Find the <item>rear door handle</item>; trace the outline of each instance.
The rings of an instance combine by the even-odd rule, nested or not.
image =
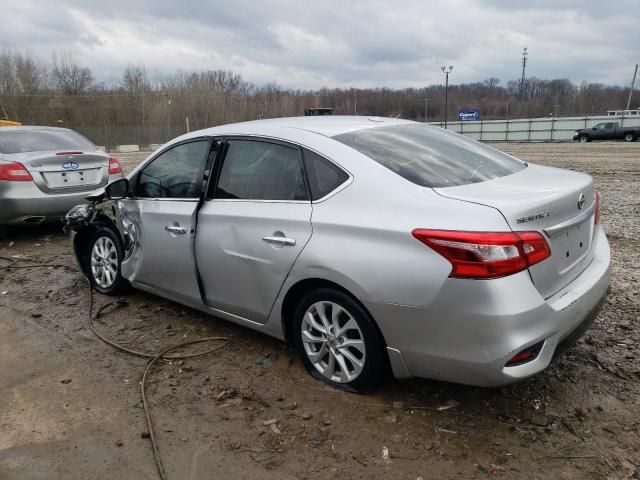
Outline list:
[[[262,240],[268,243],[276,245],[287,246],[295,246],[296,244],[296,240],[292,238],[276,236],[267,236],[262,238]]]
[[[175,225],[169,225],[165,226],[165,230],[170,233],[178,235],[186,234],[187,230],[183,227],[173,224]]]

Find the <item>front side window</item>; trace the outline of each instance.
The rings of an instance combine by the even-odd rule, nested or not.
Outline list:
[[[136,192],[136,196],[142,198],[198,198],[202,179],[202,166],[208,151],[209,143],[206,139],[192,142],[181,144],[162,153],[148,164],[139,174]]]
[[[595,127],[594,125],[594,129],[598,130],[602,130],[605,129],[605,128],[607,124],[601,123],[602,124],[597,124]]]
[[[248,140],[229,140],[226,152],[213,198],[226,199],[272,200],[308,200],[298,149],[278,144],[260,141]]]
[[[511,174],[526,168],[526,164],[510,156],[467,137],[444,131],[438,128],[419,124],[406,124],[368,128],[337,135],[332,138],[356,150],[408,180],[420,186],[437,188],[464,185],[481,182]]]

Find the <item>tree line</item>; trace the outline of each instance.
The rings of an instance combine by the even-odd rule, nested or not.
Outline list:
[[[127,64],[116,79],[108,83],[97,80],[90,68],[81,64],[68,52],[54,52],[48,62],[18,50],[0,49],[0,116],[32,125],[58,125],[78,130],[99,145],[142,144],[161,143],[184,132],[232,122],[274,117],[302,115],[306,107],[332,107],[335,114],[390,116],[425,121],[439,122],[444,118],[444,85],[434,85],[417,88],[323,88],[312,90],[284,88],[275,83],[257,85],[244,79],[238,74],[227,70],[177,71],[152,79],[144,65]],[[530,76],[522,86],[520,80],[509,80],[504,86],[498,78],[449,86],[447,114],[450,121],[455,119],[459,108],[478,108],[483,119],[532,118],[552,115],[563,116],[604,114],[607,110],[624,108],[629,87],[584,82],[577,85],[568,79],[546,80]]]

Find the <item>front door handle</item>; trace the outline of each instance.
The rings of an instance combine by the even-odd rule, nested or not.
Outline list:
[[[187,232],[186,228],[182,227],[178,225],[174,224],[175,225],[169,225],[165,226],[165,230],[170,233],[173,234],[179,235],[186,234]]]
[[[267,236],[262,238],[262,240],[268,243],[276,245],[285,246],[296,246],[296,240],[292,238],[277,236]]]

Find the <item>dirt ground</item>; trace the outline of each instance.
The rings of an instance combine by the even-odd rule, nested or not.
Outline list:
[[[355,479],[482,478],[625,479],[640,478],[640,295],[640,144],[501,144],[497,147],[529,161],[590,172],[603,198],[602,221],[613,249],[613,290],[593,327],[573,349],[540,375],[498,391],[424,380],[391,381],[373,396],[360,396],[336,391],[316,381],[305,372],[293,349],[275,340],[145,293],[135,292],[122,297],[125,302],[97,322],[99,330],[116,341],[153,353],[168,345],[205,336],[222,335],[231,339],[227,347],[215,354],[191,360],[161,363],[152,373],[149,394],[161,454],[170,479],[247,478]],[[157,479],[140,400],[139,381],[146,362],[115,351],[95,338],[84,325],[90,300],[84,277],[74,271],[50,267],[35,269],[0,270],[0,479]],[[20,259],[18,264],[51,263],[74,265],[67,238],[55,226],[7,231],[0,235],[0,255]],[[123,163],[130,169],[143,155],[122,156]],[[114,300],[95,294],[97,307]]]

